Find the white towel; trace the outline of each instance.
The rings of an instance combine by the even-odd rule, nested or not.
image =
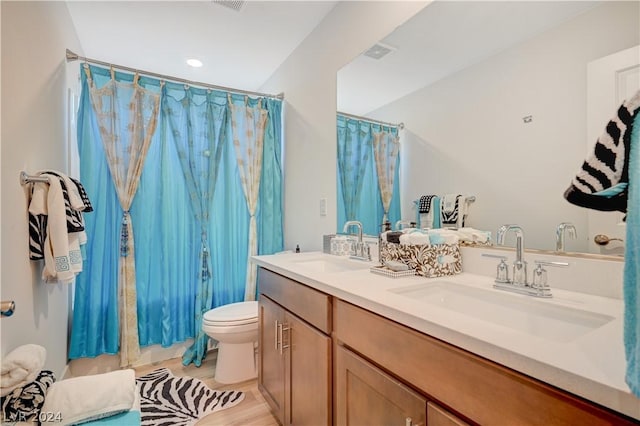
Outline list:
[[[60,426],[76,424],[111,416],[119,413],[131,410],[136,400],[136,387],[134,370],[129,369],[94,375],[84,376],[58,381],[49,388],[41,413],[59,413],[58,419],[52,419],[52,424]]]
[[[452,230],[442,229],[438,229],[434,230],[430,230],[428,233],[430,238],[431,244],[448,244],[452,245],[459,242],[459,237],[456,231]]]
[[[400,244],[407,245],[425,245],[429,246],[430,242],[428,233],[414,228],[412,228],[404,232],[400,237]]]
[[[81,256],[79,248],[79,237],[77,246],[74,240],[73,249],[73,263],[70,254],[69,235],[67,229],[66,208],[60,180],[57,176],[41,174],[48,179],[49,185],[37,182],[29,209],[32,214],[48,214],[47,229],[47,235],[45,241],[45,263],[42,274],[43,280],[49,283],[59,282],[64,283],[72,283],[77,272],[81,271]],[[46,202],[43,203],[42,197],[46,192]]]
[[[27,344],[19,347],[10,352],[2,361],[0,369],[0,396],[4,396],[10,393],[14,389],[25,385],[35,380],[37,376],[43,368],[46,357],[46,349],[40,345],[32,344]]]
[[[489,243],[491,240],[491,231],[484,231],[469,227],[465,227],[463,228],[459,228],[457,231],[461,239],[459,240],[474,243]]]

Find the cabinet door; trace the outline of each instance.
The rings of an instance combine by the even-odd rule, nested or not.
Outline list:
[[[335,423],[341,425],[367,425],[371,426],[380,425],[400,425],[425,426],[427,401],[420,395],[347,349],[336,344],[335,361],[336,398],[335,405]]]
[[[260,295],[259,300],[259,359],[258,376],[259,389],[280,422],[284,424],[285,404],[285,358],[282,351],[278,326],[284,324],[284,310],[264,295]]]
[[[468,424],[449,412],[435,404],[430,401],[427,405],[427,417],[429,426],[468,426]]]
[[[284,342],[287,347],[287,354],[290,404],[288,405],[286,419],[288,424],[299,426],[310,425],[331,425],[331,338],[316,329],[293,314],[286,312],[286,323],[289,329]]]

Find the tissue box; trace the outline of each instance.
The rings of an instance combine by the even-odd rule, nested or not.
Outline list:
[[[418,245],[403,245],[384,241],[380,241],[380,263],[390,260],[396,260],[407,264],[409,268],[415,270],[415,274],[427,277],[436,277],[454,275],[462,272],[462,265],[459,244]]]
[[[354,241],[346,236],[334,236],[331,240],[331,248],[330,252],[332,255],[345,256],[349,256],[354,253],[355,249]]]

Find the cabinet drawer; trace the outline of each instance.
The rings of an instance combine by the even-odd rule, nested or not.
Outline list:
[[[439,402],[474,422],[485,425],[630,425],[634,423],[622,416],[582,399],[478,356],[340,300],[335,300],[334,305],[334,338],[366,357]]]
[[[332,305],[330,296],[326,294],[306,286],[300,283],[266,269],[260,267],[258,277],[258,291],[267,296],[288,310],[306,321],[326,334],[330,334],[332,329],[331,322],[331,313]]]

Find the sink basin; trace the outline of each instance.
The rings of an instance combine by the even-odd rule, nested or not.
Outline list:
[[[449,310],[471,317],[506,327],[545,339],[560,342],[568,342],[586,334],[612,321],[613,317],[589,311],[552,304],[547,301],[526,299],[529,296],[517,296],[507,293],[502,293],[498,290],[485,290],[449,282],[436,281],[431,283],[394,289],[390,291],[430,305],[434,305]]]
[[[373,263],[357,260],[351,260],[335,256],[330,256],[325,256],[314,258],[306,258],[302,260],[293,261],[295,264],[304,268],[310,271],[316,272],[331,273],[367,269],[374,264]]]

